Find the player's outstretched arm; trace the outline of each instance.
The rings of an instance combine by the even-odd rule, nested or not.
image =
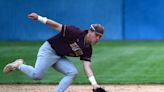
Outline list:
[[[84,71],[90,82],[93,87],[93,89],[95,89],[99,87],[100,87],[97,83],[92,70],[91,67],[91,62],[87,61],[83,61],[83,63]]]
[[[98,85],[94,76],[91,68],[91,62],[87,61],[83,61],[83,64],[84,70],[87,76],[93,87],[93,88],[92,92],[108,92],[106,90]]]
[[[28,16],[29,19],[33,20],[37,20],[45,24],[46,24],[56,30],[60,32],[62,28],[62,24],[61,24],[57,22],[52,20],[45,17],[43,17],[39,15],[36,13],[30,13]]]

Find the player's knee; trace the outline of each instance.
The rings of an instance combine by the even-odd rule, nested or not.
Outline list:
[[[69,71],[68,75],[74,77],[76,77],[78,73],[77,69],[71,69],[73,70]]]
[[[40,74],[34,73],[32,78],[35,80],[42,80],[42,76]]]

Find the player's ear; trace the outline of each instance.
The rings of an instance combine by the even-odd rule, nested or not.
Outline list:
[[[94,31],[88,30],[88,33],[92,33]]]

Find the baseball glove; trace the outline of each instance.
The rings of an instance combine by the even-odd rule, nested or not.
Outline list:
[[[93,92],[108,92],[103,88],[100,87],[96,89],[93,89]]]

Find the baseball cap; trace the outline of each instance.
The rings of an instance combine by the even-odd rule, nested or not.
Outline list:
[[[100,24],[91,24],[90,29],[90,30],[95,32],[101,36],[103,35],[104,31],[104,27]]]

